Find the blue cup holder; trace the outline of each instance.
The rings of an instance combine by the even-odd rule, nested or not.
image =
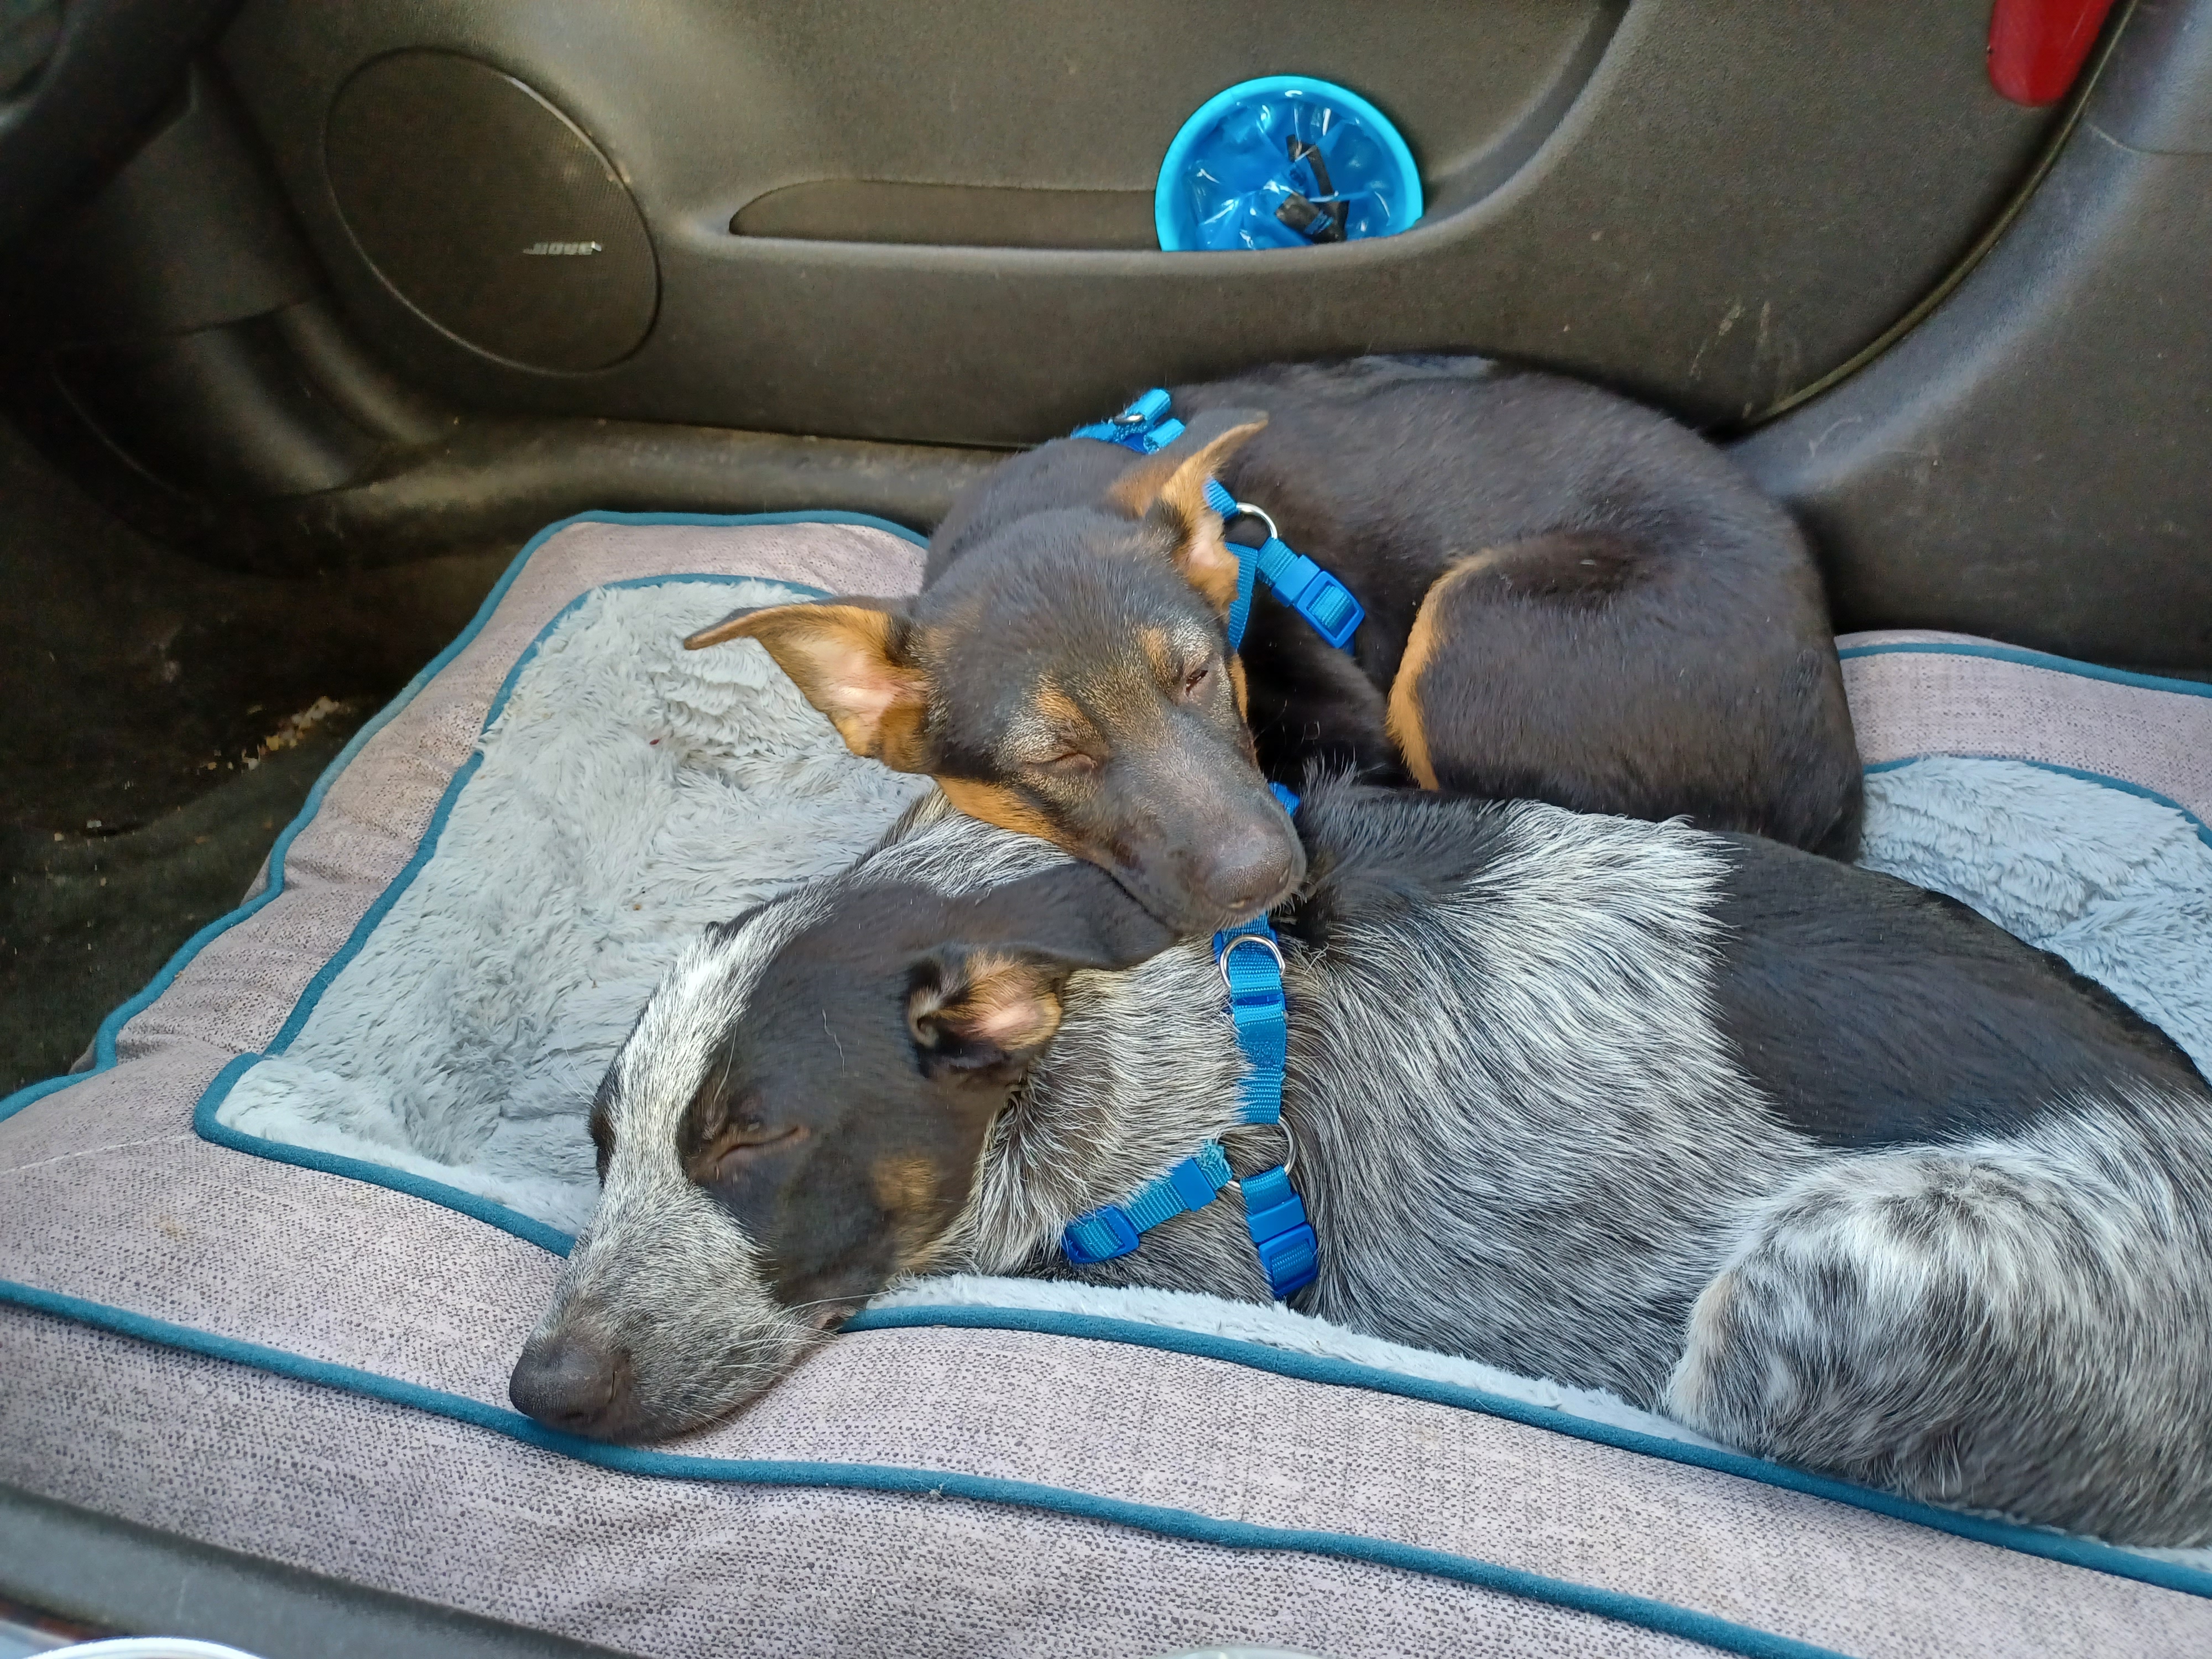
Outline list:
[[[1242,82],[1210,99],[1179,130],[1162,163],[1154,201],[1159,246],[1167,251],[1231,251],[1300,247],[1392,234],[1415,224],[1425,209],[1419,175],[1409,149],[1392,125],[1370,103],[1343,88],[1305,76],[1273,76]]]

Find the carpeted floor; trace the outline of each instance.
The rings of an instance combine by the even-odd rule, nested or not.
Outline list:
[[[101,1016],[142,985],[192,932],[234,906],[272,840],[349,734],[464,625],[515,550],[507,546],[356,575],[297,581],[223,571],[150,543],[113,518],[0,422],[0,572],[8,645],[0,653],[0,1094],[67,1067],[87,1046]]]

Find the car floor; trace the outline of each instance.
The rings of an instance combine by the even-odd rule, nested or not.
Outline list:
[[[0,422],[0,560],[10,642],[0,657],[0,1094],[67,1069],[87,1049],[103,1016],[143,986],[189,936],[238,903],[276,836],[345,740],[464,626],[516,550],[506,545],[364,573],[298,579],[228,571],[151,542],[112,516]]]

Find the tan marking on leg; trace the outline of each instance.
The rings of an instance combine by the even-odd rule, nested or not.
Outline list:
[[[1504,561],[1507,550],[1491,548],[1453,560],[1449,563],[1445,573],[1431,588],[1431,594],[1445,583],[1474,575],[1494,568]]]
[[[1438,615],[1451,586],[1493,565],[1500,556],[1497,550],[1486,550],[1452,562],[1425,594],[1408,635],[1407,645],[1387,700],[1385,730],[1421,788],[1435,790],[1440,787],[1429,750],[1419,690],[1419,678],[1449,642]]]
[[[1386,709],[1386,733],[1397,748],[1418,785],[1425,790],[1437,790],[1440,786],[1429,752],[1413,678],[1402,671],[1391,689]],[[1417,618],[1413,639],[1419,639],[1423,619]]]

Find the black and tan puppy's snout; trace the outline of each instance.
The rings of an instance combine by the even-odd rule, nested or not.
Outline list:
[[[1143,806],[1136,831],[1118,840],[1110,869],[1119,884],[1149,912],[1182,937],[1192,937],[1249,920],[1289,898],[1306,876],[1306,858],[1293,823],[1254,772],[1249,784],[1233,774],[1207,789],[1188,776],[1145,781],[1133,793]]]
[[[1236,825],[1192,857],[1188,883],[1195,897],[1212,913],[1212,921],[1235,922],[1247,920],[1286,898],[1304,874],[1303,850],[1286,816],[1277,812],[1271,817],[1257,817]]]
[[[633,1372],[628,1352],[572,1326],[535,1334],[526,1345],[510,1377],[509,1399],[517,1409],[547,1427],[582,1437],[604,1439],[622,1439],[623,1425],[630,1416]]]

